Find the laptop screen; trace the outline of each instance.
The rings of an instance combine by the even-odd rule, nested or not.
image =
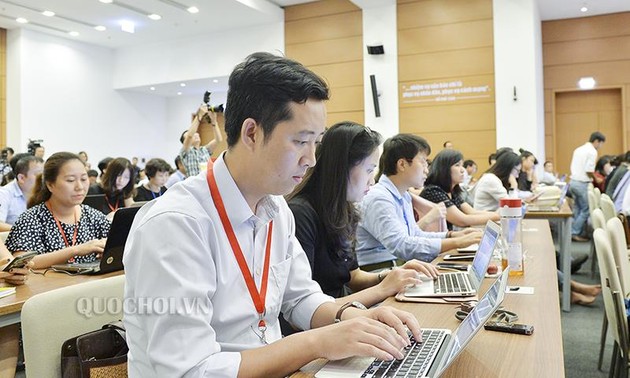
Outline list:
[[[480,242],[479,247],[472,263],[472,271],[476,279],[476,282],[481,282],[484,277],[494,250],[495,245],[500,233],[500,229],[496,224],[489,220],[485,228],[484,233]]]
[[[441,362],[436,376],[439,376],[453,361],[496,310],[499,306],[503,299],[508,277],[508,269],[506,269],[487,291],[478,303],[460,325],[454,332],[447,348],[445,357]]]

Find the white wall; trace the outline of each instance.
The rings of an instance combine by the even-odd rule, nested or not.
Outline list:
[[[542,38],[540,18],[535,0],[494,0],[493,5],[494,23],[494,48],[496,103],[496,138],[498,147],[507,146],[517,149],[524,148],[532,152],[541,163],[545,159],[544,138],[544,117],[542,59]],[[516,87],[517,100],[514,101],[514,87]]]
[[[206,35],[198,35],[184,40],[170,41],[148,45],[117,49],[115,61],[114,88],[127,88],[157,84],[224,76],[228,76],[236,65],[248,55],[257,51],[267,51],[275,54],[284,52],[284,21],[276,23]]]
[[[86,150],[93,164],[104,156],[158,156],[163,152],[165,121],[165,99],[154,96],[116,91],[112,87],[114,54],[112,50],[26,30],[8,30],[8,47],[10,63],[7,68],[7,77],[11,79],[7,91],[8,102],[7,107],[7,135],[9,143],[18,151],[25,151],[29,139],[43,139],[49,157],[52,152],[66,150],[74,152]]]
[[[364,94],[365,124],[381,133],[385,139],[399,133],[398,86],[397,31],[397,10],[395,1],[389,1],[390,4],[382,5],[380,1],[378,6],[369,7],[364,5],[363,14],[364,70]],[[370,77],[371,73],[375,75],[379,95],[379,101],[381,117],[375,117],[371,88]],[[384,47],[385,55],[368,55],[366,45],[374,45],[381,43]]]

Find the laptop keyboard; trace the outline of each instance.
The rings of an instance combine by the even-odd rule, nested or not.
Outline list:
[[[385,361],[379,360],[375,360],[365,372],[360,377],[365,378],[388,377],[422,377],[426,375],[434,360],[448,332],[442,329],[426,329],[422,331],[422,337],[423,341],[419,343],[411,336],[411,345],[405,348],[405,357],[400,360]]]
[[[468,279],[467,275],[463,273],[456,273],[454,274],[445,274],[439,275],[437,279],[434,282],[434,289],[435,293],[445,293],[443,294],[451,293],[470,292],[471,290]]]

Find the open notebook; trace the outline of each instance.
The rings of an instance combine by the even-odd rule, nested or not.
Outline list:
[[[503,300],[508,278],[508,268],[496,280],[474,308],[462,322],[456,330],[452,332],[447,329],[422,329],[423,341],[420,343],[415,342],[406,349],[404,360],[382,361],[371,358],[354,357],[336,361],[330,361],[315,375],[317,378],[384,377],[439,377],[453,362],[498,308]]]

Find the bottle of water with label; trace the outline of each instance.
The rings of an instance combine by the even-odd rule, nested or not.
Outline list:
[[[522,200],[517,198],[505,198],[500,200],[500,208],[499,212],[501,217],[501,240],[503,249],[502,264],[503,269],[509,266],[510,270],[509,276],[520,276],[524,274],[524,265],[522,241]]]

